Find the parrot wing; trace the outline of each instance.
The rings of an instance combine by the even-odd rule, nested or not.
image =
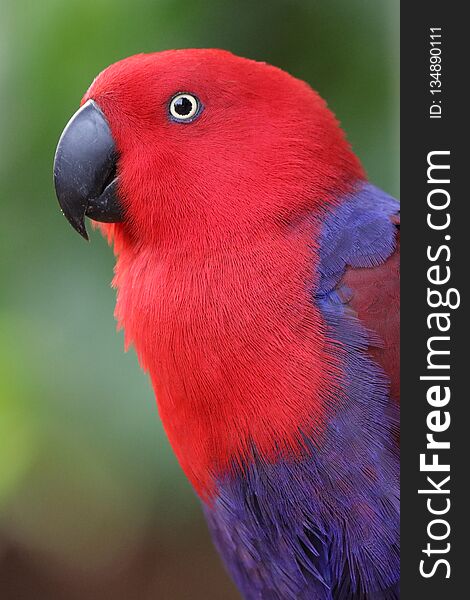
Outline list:
[[[355,317],[368,332],[368,352],[372,359],[382,367],[390,383],[390,397],[399,403],[400,372],[399,368],[400,320],[399,312],[400,308],[400,207],[398,202],[371,184],[365,184],[364,188],[340,205],[338,209],[329,216],[323,227],[323,233],[320,249],[320,282],[314,297],[322,309],[330,313],[335,311],[334,305],[341,302],[349,315]]]
[[[392,255],[382,264],[372,268],[347,268],[341,283],[351,291],[349,306],[370,332],[374,332],[378,338],[376,343],[372,342],[369,348],[370,355],[383,369],[390,381],[390,398],[399,402],[400,386],[400,276],[399,268],[400,262],[400,217],[399,213],[391,218],[396,228],[395,240],[397,244]]]
[[[320,445],[312,443],[307,455],[300,460],[285,458],[270,462],[256,455],[244,466],[234,466],[234,471],[218,482],[218,494],[213,504],[204,508],[216,546],[246,599],[331,600],[397,600],[399,572],[399,494],[398,447],[395,442],[398,426],[398,405],[389,398],[398,392],[399,250],[399,205],[397,201],[369,183],[362,182],[350,196],[340,198],[326,215],[318,216],[320,232],[316,268],[318,272],[311,298],[321,312],[334,348],[347,350],[337,354],[342,365],[345,399],[329,423]]]

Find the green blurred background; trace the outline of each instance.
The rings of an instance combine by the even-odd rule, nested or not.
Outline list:
[[[55,146],[62,129],[94,76],[110,63],[133,53],[180,47],[223,47],[241,55],[270,62],[309,82],[325,97],[343,124],[372,181],[394,195],[398,195],[398,0],[273,0],[269,2],[189,0],[0,0],[0,567],[0,598],[5,599],[215,599],[238,598],[213,550],[195,499],[164,437],[149,383],[140,371],[133,351],[124,355],[122,333],[116,334],[113,317],[114,291],[109,287],[113,266],[112,252],[95,231],[89,246],[72,231],[58,209],[52,185],[51,169]]]

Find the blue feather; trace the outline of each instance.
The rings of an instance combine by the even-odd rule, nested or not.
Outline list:
[[[266,462],[254,449],[250,460],[244,466],[234,465],[232,472],[218,480],[218,493],[213,503],[203,506],[215,543],[231,574],[246,600],[392,600],[398,598],[399,560],[399,462],[395,436],[398,430],[398,414],[388,396],[388,380],[380,367],[372,361],[367,351],[373,339],[348,306],[350,292],[340,285],[346,266],[367,267],[380,265],[393,253],[395,241],[395,228],[390,218],[399,210],[397,202],[370,184],[365,184],[359,191],[344,200],[328,216],[323,225],[319,251],[318,282],[311,296],[322,312],[330,337],[347,348],[342,364],[344,397],[336,414],[330,421],[320,447],[306,438],[304,455],[297,459],[285,457],[274,464]]]

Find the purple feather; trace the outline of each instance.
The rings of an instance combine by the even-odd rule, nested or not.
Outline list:
[[[345,400],[328,426],[320,449],[306,438],[306,455],[301,459],[285,459],[274,464],[265,463],[254,448],[251,461],[243,467],[234,466],[231,474],[218,481],[218,494],[213,504],[203,506],[216,545],[245,600],[392,600],[398,598],[399,560],[399,460],[395,437],[398,430],[398,413],[389,400],[389,383],[382,369],[372,361],[367,351],[374,339],[348,307],[350,292],[341,285],[341,279],[347,266],[369,267],[381,264],[393,253],[395,241],[395,228],[390,218],[399,210],[397,201],[370,184],[366,184],[356,193],[344,200],[324,221],[320,243],[317,287],[312,293],[312,299],[319,307],[327,324],[329,337],[342,343],[347,349],[342,366]]]

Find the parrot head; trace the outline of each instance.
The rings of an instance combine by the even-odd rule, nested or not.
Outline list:
[[[136,55],[111,65],[96,78],[82,100],[81,107],[69,122],[59,141],[54,164],[54,178],[57,195],[64,214],[75,229],[86,239],[85,216],[102,223],[120,223],[101,227],[111,237],[124,236],[129,244],[136,240],[156,245],[170,241],[185,243],[198,230],[208,234],[222,222],[226,232],[248,232],[271,219],[288,221],[292,212],[310,208],[313,198],[322,201],[354,178],[363,176],[361,166],[349,146],[336,120],[322,99],[305,83],[270,65],[238,57],[226,51],[193,49]],[[312,190],[312,173],[316,174],[314,181],[317,189]]]

